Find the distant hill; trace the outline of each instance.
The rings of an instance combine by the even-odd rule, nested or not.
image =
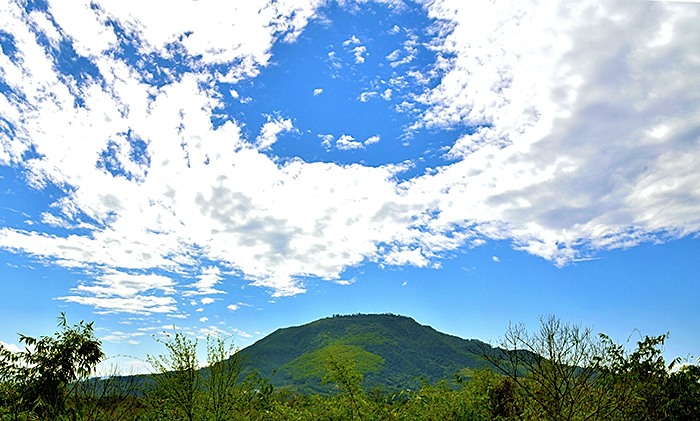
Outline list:
[[[420,386],[422,381],[435,382],[442,379],[449,379],[461,370],[479,368],[488,364],[479,356],[484,347],[489,348],[487,344],[477,340],[467,340],[439,332],[429,326],[421,325],[411,318],[391,314],[371,315],[358,314],[347,316],[335,316],[318,320],[305,325],[280,329],[240,351],[246,356],[249,370],[256,369],[264,377],[269,378],[276,387],[286,387],[306,393],[322,393],[330,390],[330,386],[322,384],[321,379],[325,372],[325,361],[330,353],[352,358],[365,374],[363,384],[364,388],[380,387],[386,390],[414,389]]]

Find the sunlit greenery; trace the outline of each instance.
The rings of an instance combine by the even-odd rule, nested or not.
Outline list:
[[[382,368],[385,360],[362,345],[381,346],[398,341],[397,336],[383,338],[377,333],[356,332],[353,340],[335,341],[332,334],[326,335],[317,349],[289,366],[318,377],[329,393],[303,393],[288,387],[275,388],[268,379],[249,369],[245,356],[225,338],[207,338],[207,362],[197,361],[198,341],[181,332],[163,339],[164,353],[148,358],[154,373],[147,377],[93,377],[95,366],[104,358],[99,340],[94,337],[92,323],[68,324],[62,314],[56,335],[38,338],[19,336],[26,349],[18,354],[0,348],[0,420],[318,420],[700,420],[700,365],[677,359],[667,363],[661,354],[668,335],[645,337],[630,349],[584,327],[565,323],[554,317],[543,317],[540,330],[530,333],[521,325],[509,326],[499,347],[484,347],[481,358],[489,364],[480,368],[465,367],[440,381],[424,380],[418,388],[397,390],[375,386],[367,389],[364,377]]]

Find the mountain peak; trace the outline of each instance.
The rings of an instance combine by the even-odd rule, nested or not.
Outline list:
[[[429,326],[420,324],[410,317],[392,314],[363,314],[341,315],[336,314],[307,324],[279,329],[240,352],[246,357],[251,369],[257,369],[262,376],[270,378],[273,384],[279,387],[288,387],[304,392],[323,392],[329,389],[320,380],[325,372],[325,362],[330,354],[350,359],[364,375],[363,386],[367,388],[378,387],[393,390],[419,387],[423,380],[431,382],[450,378],[464,368],[478,368],[487,364],[479,355],[488,345],[480,341],[463,339],[439,332]]]

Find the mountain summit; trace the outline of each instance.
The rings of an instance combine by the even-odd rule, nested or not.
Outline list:
[[[467,340],[439,332],[408,317],[389,314],[357,314],[345,316],[336,315],[299,326],[279,329],[240,352],[246,356],[249,369],[255,369],[264,377],[268,377],[276,387],[288,387],[303,392],[323,392],[330,389],[321,380],[326,372],[326,360],[332,355],[352,360],[358,369],[364,373],[363,387],[367,388],[380,387],[389,390],[395,390],[419,387],[422,381],[432,382],[450,378],[464,368],[478,368],[487,364],[480,356],[482,350],[490,346],[478,340]]]

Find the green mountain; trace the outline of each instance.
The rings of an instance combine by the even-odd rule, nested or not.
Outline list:
[[[271,380],[273,385],[303,392],[323,393],[332,390],[328,384],[324,385],[321,380],[326,372],[326,364],[330,355],[343,359],[351,360],[364,375],[363,385],[367,390],[377,386],[387,390],[416,389],[423,381],[434,382],[451,377],[464,369],[476,369],[488,364],[479,356],[488,345],[477,340],[467,340],[439,332],[429,326],[422,325],[408,317],[387,314],[375,315],[335,316],[318,320],[305,325],[280,329],[240,351],[245,355],[249,370],[257,370],[260,375]]]

